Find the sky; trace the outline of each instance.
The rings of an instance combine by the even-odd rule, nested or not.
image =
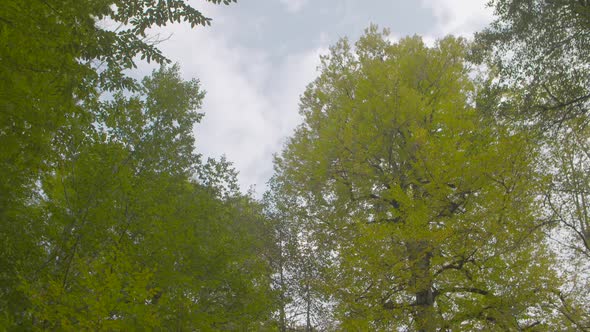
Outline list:
[[[152,31],[153,36],[162,40],[159,46],[167,57],[180,65],[182,78],[187,79],[198,78],[206,95],[201,111],[206,115],[195,131],[197,151],[205,157],[218,158],[224,154],[239,172],[238,180],[242,190],[254,189],[257,197],[266,190],[266,183],[273,174],[273,155],[279,153],[294,129],[302,120],[298,113],[298,101],[305,88],[318,75],[319,55],[328,53],[328,48],[344,36],[354,42],[370,24],[376,24],[381,28],[389,28],[394,39],[408,35],[421,35],[427,43],[450,34],[468,37],[491,22],[492,11],[485,6],[486,0],[241,0],[228,6],[211,4],[201,0],[188,1],[196,8],[213,19],[212,26],[192,29],[187,25],[177,24]],[[144,76],[154,68],[142,63],[138,71]]]

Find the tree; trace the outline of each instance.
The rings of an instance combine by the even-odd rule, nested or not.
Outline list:
[[[292,198],[307,215],[304,226],[316,251],[326,253],[331,259],[324,278],[331,283],[322,285],[335,301],[335,314],[343,329],[382,330],[410,329],[420,331],[467,329],[516,330],[536,326],[550,326],[552,314],[546,307],[555,298],[549,290],[556,289],[557,281],[550,268],[552,260],[544,243],[543,224],[539,218],[535,189],[539,179],[529,164],[535,157],[535,148],[528,144],[526,135],[516,133],[474,110],[475,90],[465,65],[466,42],[451,37],[438,41],[434,48],[427,48],[418,36],[392,43],[372,26],[352,49],[346,39],[338,42],[322,60],[321,74],[307,89],[300,103],[304,122],[297,130],[275,163],[282,194]]]
[[[51,154],[50,143],[57,131],[67,126],[68,117],[81,113],[85,113],[88,123],[92,122],[93,113],[99,105],[97,99],[103,91],[118,91],[137,88],[138,84],[123,72],[135,67],[134,59],[138,57],[161,64],[168,61],[146,35],[146,30],[155,25],[160,26],[173,22],[188,21],[192,26],[210,24],[211,20],[183,1],[126,1],[112,0],[90,1],[57,0],[53,1],[10,1],[4,3],[0,12],[0,73],[3,78],[0,88],[2,116],[0,120],[1,136],[4,143],[1,163],[8,176],[3,176],[2,188],[7,197],[16,198],[18,190],[36,180],[34,176]],[[117,24],[122,24],[119,29],[104,28],[99,20],[108,19]],[[230,4],[231,0],[209,0],[208,2]],[[2,211],[7,211],[9,203],[3,203]]]
[[[586,309],[590,300],[586,291],[590,280],[587,272],[590,268],[588,257],[588,241],[589,227],[587,221],[588,208],[584,205],[590,188],[586,177],[588,136],[588,112],[590,99],[588,61],[586,54],[590,49],[588,42],[590,17],[590,5],[587,1],[565,0],[552,1],[540,0],[496,0],[489,3],[494,7],[497,18],[488,28],[476,35],[476,62],[487,64],[491,75],[489,90],[499,95],[505,111],[497,113],[502,119],[532,133],[545,152],[535,161],[550,180],[541,190],[541,195],[545,197],[545,215],[557,224],[557,228],[552,234],[554,241],[554,250],[561,256],[560,264],[556,268],[563,272],[568,281],[561,289],[561,310],[577,329],[586,329],[590,324],[590,312]]]
[[[194,150],[193,127],[202,117],[197,111],[204,96],[197,81],[181,81],[177,66],[161,68],[142,81],[141,93],[129,96],[116,93],[89,129],[85,121],[75,122],[54,141],[60,157],[40,182],[41,198],[33,205],[39,212],[37,224],[43,227],[37,240],[42,263],[35,266],[35,273],[21,274],[19,288],[28,302],[24,308],[10,308],[19,316],[10,323],[17,329],[100,330],[154,329],[172,327],[179,329],[234,329],[240,327],[260,328],[270,319],[272,294],[269,287],[269,269],[261,256],[268,244],[262,235],[264,223],[261,208],[249,197],[234,191],[223,191],[227,182],[235,183],[235,172],[227,162],[208,162],[219,166],[202,172],[202,184],[190,178],[203,166]]]
[[[5,0],[0,9],[0,122],[0,231],[0,312],[0,325],[7,326],[23,323],[25,309],[29,304],[19,285],[21,279],[36,274],[45,263],[36,259],[43,256],[43,244],[45,224],[37,203],[44,198],[39,185],[41,179],[58,171],[54,168],[63,157],[53,143],[61,138],[75,136],[79,139],[94,139],[92,125],[105,106],[99,99],[104,91],[119,92],[138,89],[141,85],[124,72],[135,67],[134,59],[140,58],[159,63],[167,62],[152,40],[145,35],[148,28],[174,22],[187,21],[192,25],[207,25],[212,21],[183,1],[156,1],[82,0],[21,1]],[[106,21],[120,24],[119,28],[104,27]],[[211,0],[208,2],[230,4],[229,0]]]
[[[322,276],[321,270],[325,268],[329,262],[328,258],[320,252],[316,251],[310,239],[303,222],[307,217],[292,197],[282,194],[281,183],[276,175],[269,182],[270,190],[265,193],[264,198],[266,213],[269,223],[270,236],[273,238],[275,245],[269,258],[273,273],[272,284],[277,293],[278,325],[280,331],[285,331],[302,328],[306,331],[329,330],[331,322],[330,297],[318,289],[319,281]]]
[[[543,192],[545,199],[546,213],[557,225],[551,235],[554,242],[554,250],[558,253],[560,260],[559,268],[566,281],[560,289],[558,308],[576,329],[583,330],[590,328],[590,312],[588,308],[590,301],[587,290],[590,286],[590,228],[587,203],[589,198],[590,182],[588,175],[590,161],[588,151],[590,140],[590,128],[586,127],[560,134],[559,140],[546,143],[548,147],[545,158],[541,160],[545,172],[551,175],[552,181],[545,187]]]
[[[517,107],[511,108],[527,116],[527,120],[536,123],[545,128],[557,128],[569,119],[577,119],[585,124],[590,97],[587,53],[590,48],[588,43],[590,18],[590,5],[587,1],[571,0],[494,0],[489,3],[495,9],[496,19],[490,26],[476,35],[477,45],[474,59],[478,62],[487,62],[497,76],[497,85],[519,90],[508,99]]]

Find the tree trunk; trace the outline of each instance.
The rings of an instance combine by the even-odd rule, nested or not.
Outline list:
[[[427,240],[420,240],[408,244],[409,257],[412,270],[412,278],[410,284],[415,294],[415,312],[414,317],[416,324],[416,331],[423,332],[427,332],[436,331],[436,325],[433,308],[434,302],[434,295],[432,279],[430,275],[430,271],[432,254]]]
[[[286,316],[285,307],[285,294],[284,277],[283,272],[281,267],[280,279],[281,281],[280,308],[279,309],[279,331],[282,332],[286,332],[287,330]]]
[[[278,269],[279,271],[280,291],[281,289],[280,297],[279,320],[279,332],[287,332],[286,311],[285,309],[286,305],[286,295],[287,287],[284,272],[285,255],[283,245],[283,232],[279,228],[279,254],[278,261],[279,265]]]
[[[309,279],[306,282],[306,330],[307,332],[311,332],[313,330],[311,320],[311,301],[310,290]],[[309,278],[308,276],[306,277]]]

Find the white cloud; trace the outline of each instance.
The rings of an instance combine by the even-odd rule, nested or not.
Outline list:
[[[192,30],[185,25],[177,25],[166,29],[164,33],[172,33],[171,39],[159,45],[164,53],[175,62],[181,63],[181,71],[185,79],[198,78],[207,92],[202,110],[205,114],[203,121],[195,129],[197,150],[206,157],[218,157],[224,153],[240,173],[239,178],[241,188],[245,190],[255,184],[259,195],[264,191],[266,182],[272,174],[272,162],[273,154],[280,151],[282,143],[300,121],[298,113],[298,96],[304,91],[305,87],[316,75],[315,69],[319,63],[319,54],[322,49],[312,49],[296,54],[291,54],[274,65],[270,60],[270,55],[263,50],[243,48],[230,42],[226,35],[213,28]]]
[[[493,9],[486,7],[487,0],[421,0],[422,6],[431,9],[437,21],[434,29],[429,34],[437,38],[450,34],[458,35],[466,37],[470,37],[475,32],[481,29],[491,22],[493,15]]]
[[[291,12],[293,13],[298,12],[303,9],[303,7],[310,1],[308,0],[280,0],[281,3],[286,6],[287,11]]]

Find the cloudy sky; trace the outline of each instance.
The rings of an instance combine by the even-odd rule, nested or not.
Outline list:
[[[211,27],[192,29],[185,25],[174,25],[158,31],[160,38],[168,38],[159,46],[171,60],[179,63],[184,79],[198,78],[207,92],[203,107],[205,118],[195,129],[198,151],[206,157],[218,157],[225,154],[239,172],[240,185],[244,191],[254,185],[258,196],[265,190],[266,182],[272,174],[272,157],[280,151],[286,139],[301,120],[298,114],[298,101],[305,88],[315,77],[320,54],[326,53],[329,46],[343,36],[355,41],[371,23],[390,29],[393,37],[420,34],[429,42],[448,34],[468,36],[486,25],[491,20],[491,11],[485,7],[486,0],[250,0],[241,0],[229,6],[208,4],[201,0],[194,0],[192,5],[214,20]],[[140,66],[140,71],[149,72],[149,66]]]

